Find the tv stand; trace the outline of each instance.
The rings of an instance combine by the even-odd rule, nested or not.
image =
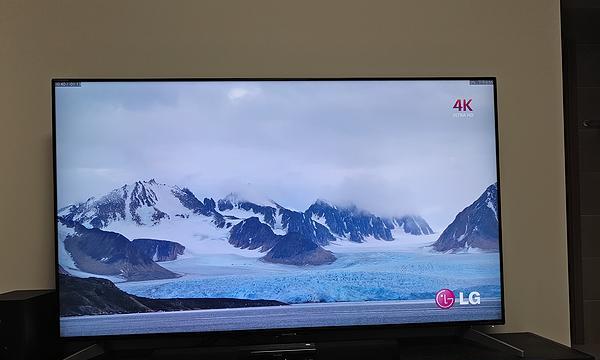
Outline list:
[[[412,359],[417,360],[501,360],[533,359],[538,360],[594,360],[593,357],[561,344],[531,333],[512,333],[487,335],[474,329],[456,329],[453,335],[446,334],[410,337],[364,340],[340,339],[315,343],[310,342],[280,343],[264,345],[236,346],[223,346],[207,343],[199,347],[181,347],[176,343],[169,341],[171,347],[127,351],[114,348],[110,342],[94,344],[67,357],[61,357],[62,360],[194,360],[202,359],[219,360],[328,360],[338,359],[351,360],[363,360],[367,357],[382,360]],[[132,341],[137,349],[145,343],[147,346],[156,345],[157,341],[148,339],[141,342]]]
[[[499,339],[490,335],[475,329],[469,326],[460,336],[465,340],[478,344],[488,348],[504,352],[521,358],[525,358],[525,351],[522,349]]]

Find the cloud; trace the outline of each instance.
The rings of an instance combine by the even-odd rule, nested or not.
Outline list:
[[[381,216],[391,217],[414,213],[419,209],[414,202],[410,187],[398,182],[391,181],[385,178],[372,173],[366,173],[358,176],[345,178],[334,191],[331,195],[330,201],[342,206],[355,205],[359,208]]]
[[[282,81],[248,82],[205,81],[201,82],[132,83],[116,86],[111,83],[88,83],[79,88],[57,89],[57,128],[59,205],[86,199],[91,195],[106,193],[117,186],[141,179],[155,178],[160,182],[189,187],[200,197],[219,197],[235,191],[261,194],[291,208],[305,210],[317,197],[339,202],[352,202],[374,213],[392,215],[404,212],[414,212],[443,227],[461,210],[468,205],[490,184],[496,181],[493,93],[487,86],[470,86],[465,82],[384,82],[338,82]],[[454,118],[452,107],[455,98],[473,98],[474,118]]]
[[[245,98],[258,95],[260,91],[256,88],[235,87],[228,91],[227,95],[230,101],[237,101]]]

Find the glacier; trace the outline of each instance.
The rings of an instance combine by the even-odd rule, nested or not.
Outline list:
[[[168,269],[185,275],[177,279],[117,283],[119,288],[134,295],[155,298],[216,298],[221,297],[276,300],[292,304],[309,303],[433,299],[436,292],[443,288],[466,292],[477,291],[485,298],[500,298],[500,261],[498,253],[475,253],[453,254],[397,251],[337,252],[338,261],[329,265],[300,267],[265,263],[256,258],[232,254],[219,254],[203,257],[188,258],[161,263]]]

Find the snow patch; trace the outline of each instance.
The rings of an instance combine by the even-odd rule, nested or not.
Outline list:
[[[70,270],[76,270],[78,269],[71,254],[66,250],[64,242],[67,237],[75,234],[75,229],[68,227],[61,223],[58,223],[58,249],[59,263],[65,270],[69,269],[69,272],[73,272]]]
[[[275,221],[273,229],[272,229],[275,234],[280,235],[286,235],[288,231],[287,226],[285,226],[284,228],[282,219],[283,217],[282,212],[280,207],[277,207],[277,211],[275,217]]]
[[[313,213],[311,217],[311,220],[320,224],[327,227],[326,221],[325,217],[317,216],[317,215]]]
[[[114,283],[123,283],[127,281],[124,277],[119,276],[103,275],[90,273],[79,270],[73,269],[69,269],[68,272],[73,276],[80,278],[97,278],[109,280]]]
[[[264,255],[257,250],[239,249],[228,243],[230,229],[224,228],[219,228],[213,223],[213,218],[202,215],[192,214],[189,218],[183,219],[179,217],[173,217],[169,220],[163,221],[153,226],[141,226],[131,222],[115,222],[111,223],[102,230],[116,232],[121,234],[130,240],[141,238],[159,239],[177,242],[185,246],[185,253],[194,256],[201,256],[209,254],[241,254],[253,257],[259,257]]]
[[[486,203],[487,207],[491,209],[494,213],[496,218],[496,220],[498,220],[498,216],[497,211],[492,202],[491,199],[488,198]]]
[[[340,239],[340,241],[333,242],[323,247],[326,249],[331,251],[335,254],[342,253],[348,253],[382,251],[416,252],[420,252],[425,248],[433,244],[437,239],[437,234],[421,235],[415,235],[407,234],[402,232],[402,235],[397,237],[393,241],[389,241],[378,239],[372,236],[365,237],[363,242],[361,243],[354,242],[346,239]]]
[[[237,205],[243,202],[249,202],[261,206],[273,207],[278,205],[272,200],[265,195],[256,191],[250,189],[246,189],[246,191],[230,193],[223,199],[232,203],[230,204]]]
[[[265,223],[265,219],[263,214],[257,213],[253,211],[248,211],[243,209],[237,208],[237,206],[232,209],[221,211],[220,212],[221,214],[225,216],[231,216],[236,217],[242,220],[252,217],[258,217],[261,222]]]

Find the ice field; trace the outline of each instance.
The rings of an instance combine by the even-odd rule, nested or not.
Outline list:
[[[339,246],[331,245],[327,248],[335,253],[337,260],[330,265],[310,266],[297,266],[266,263],[255,256],[246,257],[239,254],[210,254],[179,259],[174,261],[160,263],[165,267],[184,276],[177,279],[118,283],[119,288],[134,295],[155,298],[219,297],[278,300],[289,304],[327,302],[404,300],[433,299],[436,292],[443,288],[466,292],[477,291],[485,298],[500,298],[499,253],[434,253],[421,248],[399,250],[381,241],[376,241],[382,246],[347,245]]]

